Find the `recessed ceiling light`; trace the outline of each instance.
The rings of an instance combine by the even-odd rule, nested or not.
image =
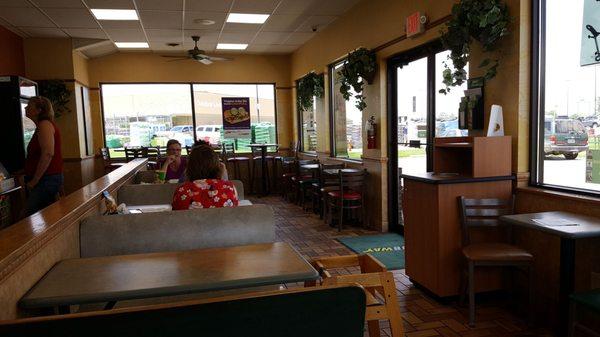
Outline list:
[[[247,48],[248,44],[241,44],[223,43],[219,43],[218,42],[217,49],[230,50],[244,50]]]
[[[227,22],[234,23],[241,23],[258,24],[262,24],[268,19],[269,15],[270,14],[252,14],[234,13],[230,13],[227,18]]]
[[[215,22],[214,20],[206,19],[194,19],[193,21],[194,23],[203,25],[207,26],[215,24]]]
[[[119,48],[129,48],[138,49],[145,48],[149,48],[149,46],[147,42],[115,42],[116,46]]]
[[[139,20],[136,10],[120,9],[91,9],[92,13],[93,13],[97,20]]]

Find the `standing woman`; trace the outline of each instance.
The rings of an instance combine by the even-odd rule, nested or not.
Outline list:
[[[29,193],[26,208],[27,215],[30,215],[46,207],[55,201],[56,195],[62,188],[64,179],[63,174],[63,161],[61,151],[61,139],[60,132],[54,121],[54,113],[51,102],[47,98],[40,96],[30,98],[27,107],[25,108],[26,116],[32,120],[36,125],[36,130],[27,148],[27,157],[25,163],[25,181]]]

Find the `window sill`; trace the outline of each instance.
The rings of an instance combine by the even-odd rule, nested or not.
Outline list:
[[[358,159],[354,159],[339,157],[331,157],[331,159],[336,160],[343,162],[345,162],[357,164],[362,164],[363,162],[362,160]]]
[[[545,187],[533,186],[528,186],[526,187],[517,187],[517,192],[540,195],[569,201],[573,202],[577,202],[593,204],[596,206],[600,206],[600,196],[595,196],[583,194],[567,191],[561,191]]]
[[[318,154],[315,152],[306,152],[300,151],[300,154],[305,156],[312,157],[318,157]]]

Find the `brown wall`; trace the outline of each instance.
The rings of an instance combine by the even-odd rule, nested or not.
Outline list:
[[[101,82],[119,82],[123,83],[144,82],[194,82],[217,83],[275,83],[276,87],[278,138],[283,147],[287,147],[292,139],[291,98],[289,85],[290,81],[290,68],[289,55],[227,55],[234,60],[225,62],[216,62],[208,66],[192,61],[171,62],[157,54],[146,52],[121,52],[88,61],[89,81],[91,88],[98,87]],[[91,93],[92,106],[95,132],[102,129],[99,99],[100,95],[95,93]],[[95,138],[94,148],[97,149],[102,146],[104,140],[95,133]]]
[[[25,67],[23,45],[23,39],[17,35],[0,25],[0,75],[16,75],[25,76]]]

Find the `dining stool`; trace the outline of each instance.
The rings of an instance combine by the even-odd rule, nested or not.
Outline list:
[[[392,273],[379,261],[370,254],[354,255],[315,258],[311,262],[314,268],[318,271],[322,281],[322,286],[327,286],[353,284],[360,284],[364,289],[367,296],[365,318],[367,324],[370,337],[380,337],[380,331],[379,320],[388,320],[392,337],[400,337],[404,336],[404,331],[399,304],[397,299],[395,281]],[[352,268],[358,266],[360,270],[360,274],[338,275],[334,275],[334,269],[341,268]],[[304,286],[315,286],[317,281],[307,281]]]
[[[252,147],[252,171],[250,185],[250,193],[253,193],[254,189],[255,181],[257,181],[257,174],[259,170],[257,167],[257,164],[260,169],[260,178],[262,184],[262,179],[266,180],[265,188],[266,186],[266,191],[262,191],[268,195],[270,189],[269,168],[269,163],[273,161],[274,157],[268,154],[263,157],[261,148],[257,147]],[[262,172],[263,168],[262,162],[263,158],[266,161],[265,165],[266,169],[265,172]]]
[[[497,242],[472,242],[470,232],[471,228],[488,229],[502,229],[498,218],[503,215],[514,214],[514,195],[509,199],[472,199],[461,196],[458,198],[461,218],[462,242],[462,254],[465,261],[465,267],[461,277],[460,302],[464,303],[464,294],[468,291],[469,305],[469,324],[472,328],[475,324],[475,268],[488,266],[499,267],[521,267],[528,273],[529,289],[529,321],[533,321],[533,266],[534,256],[525,250],[507,243]],[[507,226],[508,232],[510,243],[510,228]]]
[[[247,170],[247,183],[250,183],[251,178],[250,163],[250,158],[245,156],[236,156],[235,151],[235,145],[231,142],[223,142],[221,146],[222,148],[222,159],[226,165],[229,163],[233,165],[233,173],[234,178],[243,181],[240,172],[240,163],[245,163]]]

